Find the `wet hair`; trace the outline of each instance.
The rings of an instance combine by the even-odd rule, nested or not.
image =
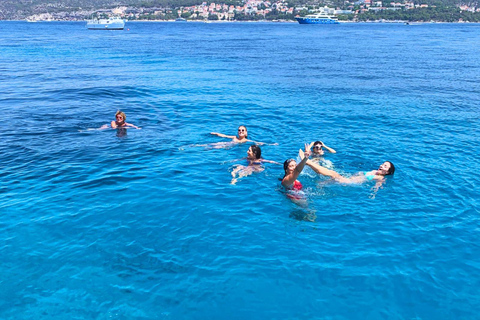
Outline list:
[[[313,145],[314,146],[318,145],[322,146],[322,142],[320,141],[315,141]]]
[[[247,126],[241,125],[237,128],[239,129],[243,127],[245,130],[245,134],[246,132],[245,138],[249,139],[248,138],[248,131],[246,127]]]
[[[287,170],[288,166],[291,161],[295,161],[295,159],[289,158],[291,159],[287,159],[284,163],[283,165],[285,173],[284,174],[284,175],[282,179],[280,179],[278,180],[283,180],[287,174]]]
[[[125,113],[119,110],[118,110],[115,115],[115,119],[117,115],[121,115],[123,118],[123,122],[124,122],[126,121],[126,117]]]
[[[283,165],[285,173],[287,170],[288,166],[291,161],[295,161],[294,159],[290,158],[291,159],[287,159],[284,163]]]
[[[250,147],[252,151],[255,156],[256,159],[260,159],[261,155],[261,148],[257,145],[251,145],[251,147]]]
[[[393,163],[389,161],[385,161],[390,164],[390,166],[389,170],[388,170],[386,175],[393,175],[395,171],[395,167]]]

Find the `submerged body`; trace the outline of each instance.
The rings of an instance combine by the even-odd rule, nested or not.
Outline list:
[[[141,129],[141,128],[134,125],[126,122],[126,117],[125,113],[121,111],[117,111],[115,115],[115,121],[111,121],[110,125],[112,129],[126,128],[131,127],[137,129]],[[104,125],[99,129],[107,129],[108,127],[108,125]]]
[[[247,166],[241,165],[235,165],[235,166],[231,173],[232,177],[231,184],[236,184],[238,181],[238,179],[251,175],[253,173],[258,173],[264,171],[263,163],[269,163],[280,164],[274,161],[268,160],[261,158],[261,151],[260,147],[256,145],[252,145],[247,151],[247,157],[243,159],[247,160],[248,164]]]

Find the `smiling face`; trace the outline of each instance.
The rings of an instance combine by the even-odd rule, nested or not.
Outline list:
[[[120,125],[124,123],[126,119],[126,116],[124,112],[120,111],[118,111],[115,115],[115,120],[118,125]]]
[[[291,174],[295,169],[297,164],[295,160],[291,160],[288,164],[285,170],[286,175],[287,174]]]
[[[392,165],[391,163],[387,161],[380,165],[379,170],[378,168],[378,173],[381,175],[386,175],[391,174],[390,172]]]
[[[323,148],[322,150],[322,145],[320,144],[315,144],[313,147],[312,152],[313,150],[313,154],[319,155],[323,155],[324,153]]]
[[[247,137],[247,130],[245,126],[240,126],[238,129],[238,137],[239,139],[243,139]]]

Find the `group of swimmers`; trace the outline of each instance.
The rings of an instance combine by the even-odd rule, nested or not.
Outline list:
[[[297,179],[300,174],[306,165],[310,167],[315,172],[321,175],[333,178],[335,181],[346,184],[361,183],[367,181],[375,181],[381,183],[385,180],[385,176],[392,175],[395,171],[395,166],[389,161],[382,163],[377,170],[373,170],[366,172],[360,172],[350,177],[346,177],[341,175],[337,172],[320,165],[318,161],[309,159],[310,157],[318,159],[324,155],[324,149],[331,153],[337,153],[334,149],[329,147],[320,141],[316,141],[309,144],[305,144],[305,150],[299,150],[299,156],[301,160],[298,164],[294,159],[289,159],[285,161],[283,165],[285,173],[281,181],[282,186],[289,190],[302,190],[302,185]],[[246,159],[249,163],[248,166],[236,165],[232,172],[232,184],[236,183],[238,179],[247,176],[254,172],[259,172],[263,171],[261,164],[266,162],[270,163],[281,164],[277,162],[261,158],[261,152],[260,145],[265,143],[252,141],[247,138],[247,130],[245,126],[239,126],[237,136],[226,135],[214,132],[210,133],[220,137],[229,138],[236,143],[254,142],[255,144],[249,147]],[[313,153],[311,150],[313,146]]]
[[[347,184],[359,184],[368,181],[376,181],[378,186],[385,181],[385,177],[389,175],[393,175],[395,171],[395,167],[392,162],[388,161],[381,164],[378,169],[365,172],[360,172],[349,177],[343,176],[337,172],[324,166],[320,165],[318,159],[324,155],[324,149],[331,153],[337,153],[334,149],[327,146],[322,141],[316,141],[305,145],[304,150],[300,149],[299,154],[300,162],[298,163],[293,159],[286,160],[283,165],[284,171],[284,175],[281,181],[282,186],[289,190],[294,190],[298,191],[302,189],[302,185],[297,179],[307,164],[315,173],[329,177],[340,183]],[[262,172],[264,169],[261,163],[270,163],[282,165],[280,163],[262,158],[260,145],[264,145],[266,143],[249,140],[247,128],[242,125],[238,129],[236,136],[222,134],[215,132],[211,132],[211,134],[224,138],[232,139],[232,143],[236,144],[250,142],[254,143],[247,151],[247,158],[239,159],[233,161],[247,159],[248,166],[239,165],[235,165],[231,173],[232,177],[231,183],[234,184],[241,178],[245,177],[255,172]],[[132,124],[126,122],[126,114],[119,110],[115,115],[116,120],[110,124],[112,128],[123,128],[130,127],[140,129],[140,128]],[[108,128],[108,125],[103,125],[101,129]]]

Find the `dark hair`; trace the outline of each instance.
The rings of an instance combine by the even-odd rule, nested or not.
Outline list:
[[[260,159],[261,155],[261,148],[257,145],[251,145],[250,147],[252,151],[255,156],[256,159]]]
[[[320,144],[320,146],[322,146],[322,142],[320,141],[315,141],[313,145],[314,146]]]
[[[284,163],[283,165],[285,173],[287,170],[288,166],[291,161],[295,161],[294,159],[290,158],[291,159],[287,159]]]
[[[395,171],[395,167],[393,163],[389,161],[385,161],[390,164],[390,167],[386,175],[393,175]]]
[[[288,159],[284,162],[283,167],[285,172],[283,178],[280,179],[279,177],[280,182],[281,181],[283,181],[284,177],[285,179],[287,169],[289,164],[291,161],[295,161],[295,160],[291,158],[289,159]]]
[[[245,132],[246,132],[245,138],[248,138],[248,129],[245,127],[247,126],[241,125],[238,127],[238,129],[242,127],[245,128]]]

